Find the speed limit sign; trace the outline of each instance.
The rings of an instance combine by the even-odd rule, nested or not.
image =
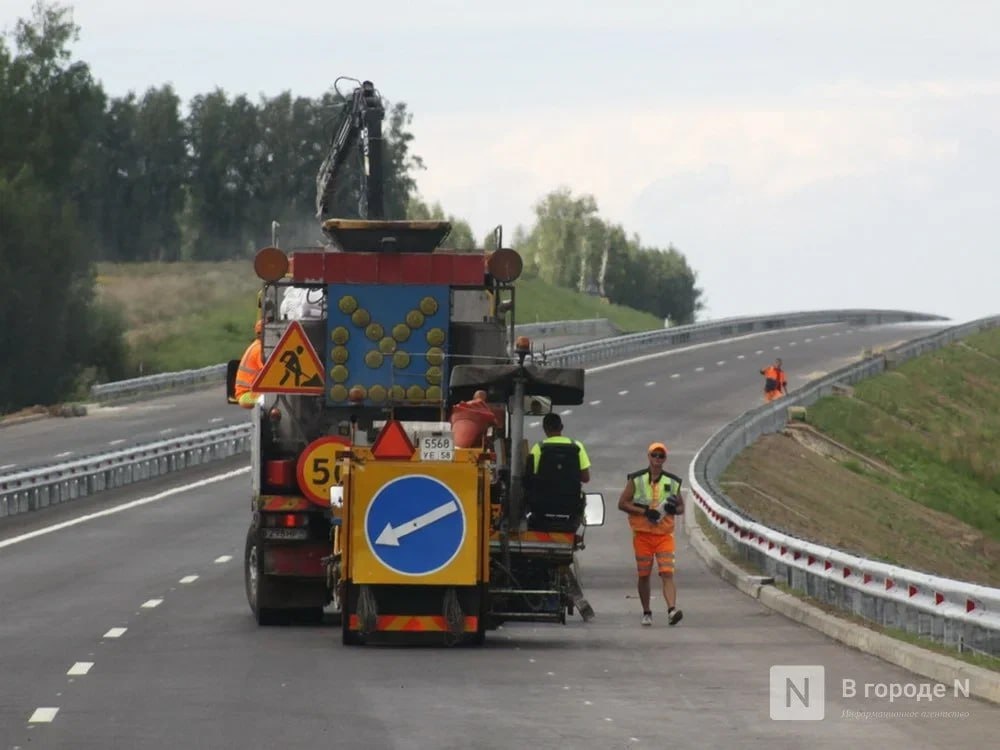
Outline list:
[[[301,454],[297,463],[297,476],[299,485],[303,493],[312,501],[325,507],[329,505],[329,492],[331,487],[339,483],[339,470],[337,466],[337,453],[350,446],[348,438],[337,436],[324,436],[310,443]]]

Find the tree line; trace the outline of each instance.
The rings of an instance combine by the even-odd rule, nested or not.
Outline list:
[[[0,371],[0,413],[35,403],[51,403],[83,392],[92,382],[124,378],[128,360],[120,315],[96,301],[94,262],[213,260],[246,257],[270,242],[271,219],[280,221],[282,246],[313,245],[321,238],[314,212],[316,174],[345,108],[346,98],[334,89],[314,98],[285,93],[253,101],[244,94],[230,95],[218,88],[192,98],[186,112],[171,85],[152,86],[141,95],[109,96],[83,61],[73,59],[70,47],[80,34],[67,7],[40,2],[0,40],[0,293],[0,342],[6,356]],[[567,190],[557,190],[538,202],[534,227],[516,229],[513,243],[526,259],[526,273],[681,322],[689,322],[701,306],[693,275],[679,251],[644,247],[621,228],[600,220],[593,197],[574,198]],[[384,126],[384,199],[387,218],[446,219],[454,224],[448,245],[464,250],[480,245],[467,222],[419,199],[415,174],[424,164],[412,151],[411,115],[403,101],[388,105]],[[360,160],[353,156],[338,175],[331,215],[357,218]]]

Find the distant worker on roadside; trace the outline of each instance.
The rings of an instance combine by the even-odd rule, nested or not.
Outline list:
[[[235,383],[234,394],[240,407],[247,409],[251,409],[261,394],[256,393],[251,390],[254,381],[263,367],[262,343],[263,321],[259,318],[255,324],[255,337],[243,354],[238,367]]]
[[[773,364],[760,370],[760,374],[765,377],[764,394],[765,400],[769,402],[787,395],[787,379],[784,371],[782,368],[782,360],[778,357]]]
[[[668,450],[663,442],[654,442],[648,446],[648,467],[627,475],[626,485],[619,499],[618,508],[628,515],[628,521],[633,533],[633,544],[638,575],[637,588],[643,610],[641,626],[652,626],[651,593],[650,580],[654,558],[661,581],[663,596],[668,608],[668,623],[672,626],[681,621],[683,614],[676,606],[677,593],[674,577],[675,555],[675,516],[684,514],[684,503],[681,493],[681,478],[664,470]]]

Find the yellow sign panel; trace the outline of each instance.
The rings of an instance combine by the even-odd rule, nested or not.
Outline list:
[[[298,394],[322,394],[324,390],[324,369],[316,352],[298,321],[293,321],[285,331],[257,377],[252,387],[253,392],[268,392]]]
[[[448,585],[474,585],[478,583],[483,545],[482,536],[485,519],[479,489],[479,472],[476,464],[453,462],[374,461],[352,467],[349,482],[349,505],[350,559],[347,575],[356,584]]]

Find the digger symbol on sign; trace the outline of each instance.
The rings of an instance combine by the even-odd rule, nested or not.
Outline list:
[[[300,345],[294,351],[288,350],[282,353],[279,360],[285,367],[285,372],[278,384],[283,386],[290,375],[294,377],[294,387],[302,386],[306,387],[321,386],[323,381],[315,374],[303,383],[302,381],[303,375],[302,368],[299,357],[304,351],[304,347]]]
[[[293,321],[284,332],[253,383],[252,390],[256,392],[288,393],[297,394],[318,394],[324,391],[324,368],[299,321]]]

